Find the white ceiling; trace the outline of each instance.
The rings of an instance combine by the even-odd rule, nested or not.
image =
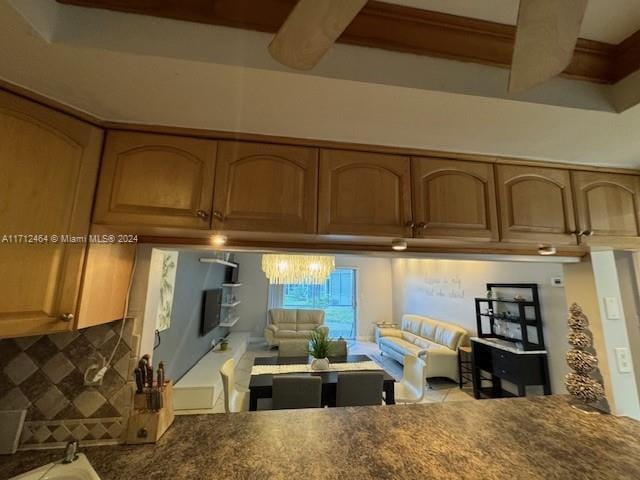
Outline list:
[[[581,37],[593,40],[616,44],[625,39],[640,28],[640,0],[589,0],[581,30]],[[405,5],[426,10],[431,10],[456,15],[491,21],[499,23],[515,25],[517,20],[518,0],[381,0],[387,3]]]
[[[233,30],[238,37],[230,56],[243,56],[257,49],[265,54],[270,35],[199,25],[115,13],[109,14],[115,30],[106,32],[121,46],[103,47],[100,27],[105,25],[82,15],[84,32],[74,28],[64,30],[64,42],[48,42],[28,25],[6,0],[0,0],[0,77],[107,120],[255,133],[516,157],[588,164],[640,168],[640,107],[633,107],[621,113],[562,107],[509,99],[467,95],[372,81],[357,80],[214,62],[206,58],[181,58],[182,50],[176,48],[161,55],[147,45],[155,24],[173,47],[181,39],[188,39],[186,47],[210,45],[208,34]],[[329,56],[358,65],[361,56],[373,61],[380,51],[339,44]],[[134,35],[126,29],[126,18],[135,18],[145,22],[135,24]],[[189,37],[182,29],[173,30],[178,25],[198,30],[202,36]],[[19,0],[20,4],[53,5],[49,0]],[[378,65],[390,66],[393,53],[385,52]],[[559,93],[571,86],[569,80],[558,83]],[[432,69],[445,64],[433,62]],[[426,57],[406,56],[416,60]]]

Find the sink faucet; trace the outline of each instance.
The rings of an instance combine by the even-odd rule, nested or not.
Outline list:
[[[68,464],[74,462],[78,457],[77,453],[78,445],[78,440],[74,440],[68,442],[66,446],[64,458],[62,462],[64,464]]]

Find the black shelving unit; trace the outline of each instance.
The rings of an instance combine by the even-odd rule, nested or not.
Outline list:
[[[541,386],[545,395],[551,394],[550,381],[542,325],[541,312],[537,285],[526,283],[501,284],[494,283],[486,285],[491,298],[475,298],[478,338],[472,339],[472,366],[474,394],[475,398],[499,398],[527,395],[527,386]],[[517,386],[517,394],[503,389],[503,380]],[[491,383],[491,387],[486,387],[487,382]]]
[[[545,350],[542,322],[537,284],[521,283],[504,284],[487,283],[487,291],[492,293],[491,298],[476,298],[475,302],[478,338],[495,338],[521,344],[521,348],[526,351],[539,350]],[[514,299],[514,291],[523,293],[521,299]],[[519,330],[508,325],[519,325]],[[503,293],[507,289],[509,293]]]

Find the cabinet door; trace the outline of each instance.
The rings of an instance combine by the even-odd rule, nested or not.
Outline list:
[[[412,165],[414,218],[416,223],[415,236],[422,238],[460,238],[468,240],[490,241],[498,239],[497,220],[493,168],[491,164],[475,162],[423,157],[424,158],[412,158]]]
[[[176,227],[209,230],[215,165],[216,142],[187,137],[116,131],[107,134],[94,216],[94,223],[113,225]]]
[[[570,176],[567,170],[514,165],[496,165],[501,229],[501,239],[507,241],[560,244],[576,244],[574,213]]]
[[[640,236],[639,202],[640,182],[638,177],[631,175],[575,171],[572,175],[578,225],[581,230],[593,230],[593,237],[584,237],[587,243],[596,244],[616,244],[616,240],[628,240]]]
[[[0,91],[0,239],[0,292],[0,337],[11,337],[68,330],[73,329],[85,251],[85,243],[68,243],[66,236],[80,237],[88,235],[92,202],[97,175],[103,131],[75,119]],[[48,239],[34,237],[30,235],[47,235]]]
[[[215,229],[263,232],[306,233],[316,233],[316,223],[318,158],[318,149],[302,147],[243,142],[220,142],[218,153],[214,200],[214,214],[213,225]]]
[[[413,230],[406,225],[411,221],[411,209],[410,158],[400,156],[339,150],[321,150],[320,156],[319,233],[332,234],[354,234],[411,237]]]

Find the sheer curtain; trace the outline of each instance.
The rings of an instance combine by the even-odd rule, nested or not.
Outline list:
[[[283,304],[284,289],[284,285],[280,284],[270,284],[268,292],[268,309],[277,308],[282,308]]]

